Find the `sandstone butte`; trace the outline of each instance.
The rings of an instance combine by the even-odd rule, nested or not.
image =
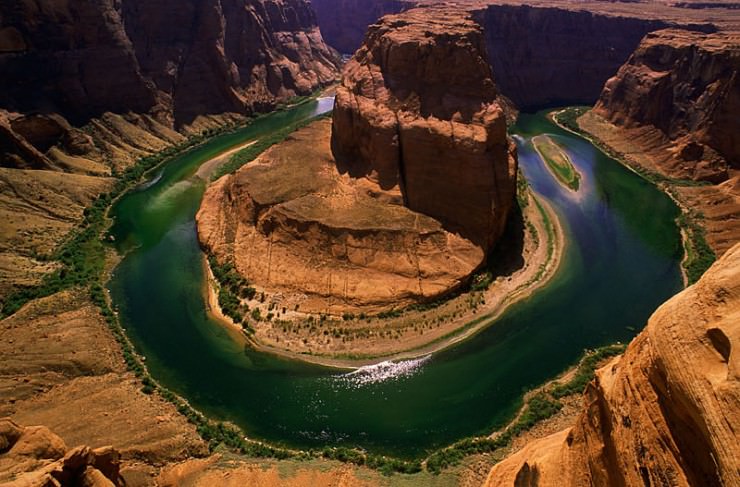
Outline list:
[[[532,443],[494,467],[486,483],[487,487],[518,485],[621,486],[651,485],[694,486],[740,486],[740,432],[740,360],[736,350],[740,343],[740,243],[731,249],[708,270],[698,283],[675,296],[658,308],[643,331],[631,342],[623,356],[616,358],[599,370],[584,394],[584,410],[573,427]]]
[[[277,146],[232,175],[225,176],[208,189],[197,217],[199,237],[203,246],[221,261],[229,261],[258,288],[284,296],[278,307],[300,305],[301,311],[332,313],[378,311],[436,298],[462,286],[483,263],[502,232],[514,200],[517,166],[514,146],[507,137],[505,117],[486,57],[484,40],[479,26],[463,12],[445,9],[425,9],[387,17],[370,28],[364,45],[346,65],[341,85],[337,89],[329,143],[329,124],[324,122],[297,133],[298,148],[291,141]]]

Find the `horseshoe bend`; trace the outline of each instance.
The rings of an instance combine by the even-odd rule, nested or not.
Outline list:
[[[0,281],[0,485],[282,485],[681,486],[740,485],[738,424],[740,399],[735,362],[740,320],[740,207],[738,143],[740,88],[740,11],[733,2],[471,1],[450,3],[373,0],[247,0],[70,2],[0,4]]]
[[[272,327],[268,340],[275,346],[280,339],[274,332],[314,318],[341,320],[342,327],[366,333],[368,326],[359,316],[377,316],[445,300],[454,293],[469,290],[475,276],[491,264],[488,257],[503,233],[515,200],[517,171],[516,148],[506,133],[506,100],[499,96],[488,65],[482,31],[467,15],[454,10],[439,10],[430,17],[426,11],[387,18],[369,29],[366,45],[349,61],[337,90],[332,121],[314,122],[231,175],[224,176],[207,190],[197,218],[200,242],[220,263],[228,262],[255,287],[260,296],[243,308],[268,314],[259,301],[267,301],[282,323]],[[426,338],[409,330],[410,316],[373,327],[396,335],[386,351],[357,336],[357,344],[348,345],[346,340],[298,345],[298,352],[316,346],[329,351],[344,353],[374,348],[385,353],[404,350],[398,336],[411,337],[410,348],[439,338],[450,326],[428,332]],[[434,74],[438,63],[445,62],[451,68]],[[266,326],[246,318],[260,332]],[[484,298],[464,292],[467,300]],[[311,335],[303,341],[316,342]]]

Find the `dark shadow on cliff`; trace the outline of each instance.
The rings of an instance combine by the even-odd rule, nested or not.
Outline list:
[[[493,249],[489,254],[485,269],[490,273],[493,281],[498,277],[507,277],[524,267],[525,262],[523,256],[525,232],[525,223],[521,209],[517,201],[513,206],[510,212],[504,232]]]

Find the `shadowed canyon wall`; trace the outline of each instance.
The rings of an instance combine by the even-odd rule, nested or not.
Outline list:
[[[107,112],[152,113],[158,121],[170,126],[190,123],[198,115],[227,112],[243,112],[272,107],[277,99],[306,94],[335,78],[336,73],[334,53],[323,43],[311,5],[305,0],[165,0],[151,1],[135,0],[91,2],[72,0],[68,2],[4,2],[0,8],[0,106],[11,111],[59,113],[76,125]]]
[[[397,13],[413,6],[412,2],[401,0],[311,0],[312,5],[316,12],[322,34],[327,43],[343,54],[351,54],[359,48],[369,25],[374,24],[382,15]]]
[[[558,8],[535,8],[527,6],[493,5],[475,13],[475,18],[483,26],[490,60],[498,85],[503,93],[523,109],[559,104],[591,104],[597,99],[605,81],[612,76],[633,51],[645,33],[668,26],[664,21],[605,16],[585,11],[575,11]]]
[[[659,20],[660,16],[646,7],[649,13],[611,14],[607,10],[594,12],[578,9],[572,5],[558,6],[534,6],[514,4],[488,5],[483,2],[468,2],[459,7],[473,13],[473,18],[483,27],[489,58],[497,84],[502,93],[524,110],[559,104],[592,104],[597,100],[605,81],[614,74],[633,52],[644,35],[652,31],[672,26],[678,26],[705,31],[714,31],[715,27],[707,22],[683,22]],[[352,52],[359,47],[367,27],[383,15],[397,12],[425,2],[409,2],[382,0],[311,0],[318,13],[319,23],[328,43],[342,52]]]
[[[681,177],[719,182],[727,178],[730,168],[740,169],[740,116],[740,35],[718,33],[709,35],[681,30],[664,30],[648,35],[621,69],[607,82],[594,111],[617,125],[627,128],[642,126],[652,127],[671,142],[673,155],[670,164],[670,172]]]

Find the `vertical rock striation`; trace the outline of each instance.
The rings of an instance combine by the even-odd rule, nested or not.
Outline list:
[[[621,486],[656,485],[689,486],[740,486],[740,460],[737,455],[737,446],[740,442],[740,401],[739,360],[736,348],[740,345],[740,245],[736,245],[709,269],[699,282],[663,304],[651,317],[645,330],[630,344],[625,353],[602,368],[584,393],[584,410],[573,428],[532,443],[494,467],[488,476],[487,487],[518,485]]]
[[[385,190],[398,189],[407,208],[438,219],[447,229],[457,232],[486,250],[491,248],[502,231],[514,198],[517,165],[514,146],[506,137],[506,119],[487,59],[481,28],[463,11],[440,8],[420,8],[384,18],[370,28],[364,43],[345,68],[342,84],[337,90],[332,135],[332,150],[340,170],[354,177],[367,177]]]
[[[552,7],[532,7],[525,5],[491,5],[475,13],[476,18],[484,28],[488,53],[497,83],[502,92],[521,108],[537,108],[559,104],[593,103],[598,97],[604,82],[613,75],[635,49],[644,35],[651,31],[669,26],[668,22],[636,17],[620,17],[580,10]]]
[[[368,27],[384,15],[398,13],[409,8],[413,7],[413,2],[405,0],[311,0],[311,4],[316,11],[318,22],[323,36],[328,44],[343,54],[352,54],[360,47]]]
[[[0,106],[11,111],[59,113],[77,125],[108,112],[152,113],[162,123],[179,125],[191,123],[197,115],[228,112],[244,112],[272,106],[276,100],[295,95],[304,95],[334,79],[336,72],[335,54],[323,42],[314,13],[306,0],[158,0],[154,1],[132,0],[91,2],[72,0],[47,2],[4,2],[0,7]]]

